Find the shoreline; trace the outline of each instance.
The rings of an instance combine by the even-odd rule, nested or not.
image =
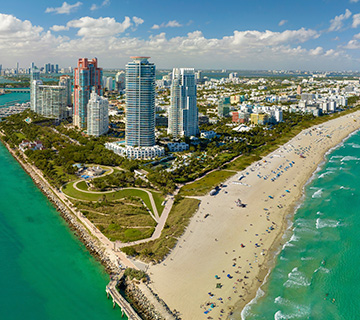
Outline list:
[[[38,171],[34,166],[23,159],[21,154],[17,156],[16,151],[13,149],[0,137],[1,142],[7,150],[29,176],[33,181],[36,186],[53,205],[68,225],[70,230],[74,233],[78,240],[81,241],[92,256],[101,263],[110,279],[120,273],[119,266],[109,254],[108,249],[99,239],[92,235],[88,227],[81,222],[75,213],[71,209],[52,188],[44,177],[39,177]],[[141,314],[147,317],[161,319],[173,319],[168,314],[170,311],[165,303],[150,291],[143,287],[139,287],[140,283],[124,279],[118,283],[125,287],[128,293],[133,299],[133,304],[135,304],[137,309],[136,313]],[[147,295],[143,293],[145,291]]]
[[[353,135],[359,132],[360,128],[351,133],[347,136],[340,142],[336,145],[323,154],[323,161],[320,162],[316,168],[311,174],[305,184],[303,185],[301,197],[298,199],[297,203],[294,207],[293,211],[289,213],[286,219],[290,224],[284,231],[278,242],[274,247],[274,251],[270,253],[274,256],[268,260],[270,261],[268,271],[265,277],[263,282],[256,291],[255,297],[248,301],[248,303],[238,307],[235,304],[235,309],[233,315],[230,319],[233,320],[245,319],[247,306],[248,307],[257,302],[257,300],[266,294],[262,288],[263,286],[267,284],[267,279],[270,274],[272,270],[276,265],[276,260],[278,256],[281,252],[284,246],[290,239],[293,234],[293,228],[292,230],[294,216],[295,216],[297,211],[301,206],[305,198],[305,190],[306,186],[310,184],[315,178],[317,173],[326,162],[326,156],[335,150],[343,145],[346,140],[347,140]],[[289,231],[289,234],[286,232]]]
[[[110,279],[120,273],[120,267],[123,269],[128,267],[137,269],[133,262],[127,259],[125,255],[121,252],[115,251],[109,243],[112,243],[103,235],[97,230],[92,230],[93,225],[91,223],[87,225],[82,219],[86,219],[83,215],[78,216],[74,210],[77,210],[71,204],[65,196],[61,197],[61,191],[51,186],[47,180],[38,169],[23,158],[24,154],[17,155],[16,151],[21,152],[17,149],[12,149],[1,137],[5,135],[0,131],[0,141],[12,156],[33,181],[38,189],[45,195],[69,226],[70,230],[74,232],[76,237],[83,243],[91,255],[102,264]],[[158,296],[145,284],[133,280],[121,279],[118,285],[125,286],[128,296],[131,296],[131,306],[137,314],[140,314],[150,319],[155,318],[161,320],[165,319],[170,320],[176,319],[176,317],[171,311],[163,300]],[[136,306],[136,311],[133,307]]]
[[[183,319],[204,319],[210,316],[216,319],[222,319],[235,311],[236,315],[249,303],[253,300],[262,284],[276,262],[276,257],[285,241],[284,235],[289,226],[287,221],[291,221],[302,200],[305,186],[323,162],[325,156],[360,128],[359,111],[331,120],[304,130],[285,144],[225,182],[226,187],[215,197],[196,197],[202,200],[199,210],[192,219],[186,231],[170,254],[161,265],[151,266],[149,270],[152,283],[152,289],[159,294],[170,307],[179,311]],[[277,167],[288,163],[289,159],[296,159],[295,164],[273,182],[256,177],[256,173],[262,177],[268,175]],[[239,209],[230,205],[239,196],[249,206]],[[234,185],[235,176],[245,175],[243,181],[252,187]],[[174,293],[165,287],[169,280],[173,282]],[[225,226],[221,224],[226,214],[231,226]],[[271,206],[276,201],[281,204],[281,209]],[[210,216],[205,220],[202,216],[210,211]],[[248,229],[257,230],[250,237]],[[225,288],[215,288],[217,281]],[[239,249],[240,242],[246,243],[243,248]],[[271,221],[275,228],[269,232]],[[174,278],[178,276],[186,286]],[[236,235],[237,240],[231,239],[230,235]],[[266,198],[272,193],[274,200]],[[230,275],[233,280],[226,279],[226,274]],[[241,232],[241,224],[247,227]],[[266,214],[268,219],[264,223],[263,219]],[[297,153],[293,151],[298,148],[302,150]],[[310,149],[313,144],[317,144],[316,148]],[[306,159],[300,158],[304,152]],[[304,166],[299,168],[298,163]],[[255,243],[256,247],[250,250]],[[261,233],[266,228],[266,233]],[[214,276],[220,279],[214,280]]]

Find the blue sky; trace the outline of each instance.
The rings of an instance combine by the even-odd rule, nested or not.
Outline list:
[[[0,63],[5,67],[12,67],[19,61],[21,66],[28,66],[33,60],[38,67],[48,62],[57,63],[64,67],[75,66],[78,57],[98,57],[100,66],[107,68],[123,68],[131,55],[149,55],[158,68],[191,67],[198,69],[251,69],[324,70],[360,70],[360,0],[234,0],[214,1],[184,0],[180,1],[166,0],[95,0],[69,1],[48,0],[16,1],[3,1],[0,10]]]

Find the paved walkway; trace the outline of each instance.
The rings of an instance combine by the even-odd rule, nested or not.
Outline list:
[[[155,201],[151,192],[145,189],[133,187],[125,188],[121,188],[117,190],[103,191],[99,191],[83,190],[78,187],[77,184],[85,180],[81,179],[73,183],[73,186],[77,191],[85,193],[98,194],[108,194],[113,193],[119,191],[128,189],[128,190],[132,189],[139,190],[146,192],[148,194],[149,198],[152,208],[152,212],[150,212],[150,214],[154,220],[158,223],[160,219],[158,211],[156,206]],[[76,200],[76,198],[70,197],[71,198]]]

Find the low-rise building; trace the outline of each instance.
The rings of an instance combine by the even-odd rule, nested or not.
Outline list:
[[[180,152],[185,151],[189,149],[189,145],[187,143],[183,142],[170,142],[166,144],[170,152]]]
[[[165,151],[164,147],[157,146],[157,145],[149,147],[139,147],[125,146],[125,145],[118,142],[112,142],[110,143],[105,143],[105,148],[106,148],[121,156],[133,159],[153,159],[157,157],[161,157],[165,155]]]

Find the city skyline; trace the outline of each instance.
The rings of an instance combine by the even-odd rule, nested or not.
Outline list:
[[[21,67],[28,66],[36,59],[38,66],[53,61],[63,66],[74,66],[77,57],[92,55],[104,62],[103,68],[123,68],[130,55],[148,55],[153,57],[154,62],[159,68],[190,67],[197,69],[282,69],[323,70],[359,70],[360,54],[356,49],[360,49],[360,2],[356,0],[339,1],[331,0],[304,1],[296,3],[291,2],[258,0],[253,2],[237,1],[228,1],[222,5],[199,2],[195,4],[187,0],[182,3],[169,4],[160,0],[149,3],[142,0],[134,2],[94,1],[88,4],[78,1],[53,1],[49,3],[30,3],[23,1],[4,3],[0,13],[0,47],[3,53],[1,63],[4,68],[15,67],[18,61]]]

